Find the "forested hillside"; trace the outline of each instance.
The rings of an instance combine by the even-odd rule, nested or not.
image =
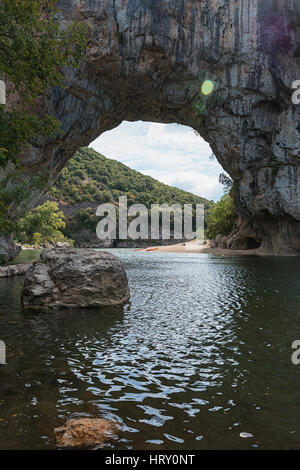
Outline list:
[[[50,194],[58,200],[70,204],[74,204],[86,201],[101,203],[113,201],[117,201],[120,196],[127,195],[129,205],[136,203],[144,203],[148,208],[155,203],[166,204],[177,203],[181,204],[190,203],[196,204],[204,203],[207,207],[212,203],[206,199],[170,186],[164,184],[152,178],[130,168],[123,164],[111,159],[106,158],[90,148],[81,148],[69,162],[66,168],[64,168],[54,187],[51,189]]]
[[[103,156],[92,149],[86,147],[79,150],[63,170],[55,185],[51,189],[48,194],[59,203],[60,208],[66,215],[66,224],[65,235],[76,240],[81,232],[85,230],[95,233],[97,219],[95,215],[95,209],[100,203],[113,202],[117,208],[119,196],[128,196],[128,206],[137,203],[145,204],[147,208],[151,209],[151,204],[197,204],[204,203],[206,212],[213,205],[212,201],[164,184],[152,178],[132,169],[121,163]]]

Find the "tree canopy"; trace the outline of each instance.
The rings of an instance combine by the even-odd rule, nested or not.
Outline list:
[[[211,208],[206,220],[207,227],[205,232],[206,238],[210,239],[214,239],[219,234],[223,235],[227,235],[231,232],[236,215],[234,207],[234,203],[233,199],[229,193],[226,193],[219,202],[218,202]]]
[[[63,86],[63,66],[77,66],[84,53],[87,42],[87,27],[74,21],[66,29],[62,30],[59,23],[59,16],[56,10],[57,0],[1,0],[0,5],[0,78],[10,82],[14,85],[14,89],[21,98],[20,103],[13,109],[7,109],[4,105],[0,105],[0,166],[6,166],[8,162],[12,161],[17,164],[17,158],[23,147],[27,143],[37,134],[50,135],[57,133],[59,128],[59,122],[49,115],[38,115],[34,110],[34,102],[37,96],[49,88],[55,86]]]
[[[51,242],[56,242],[63,241],[65,238],[61,231],[66,226],[63,212],[59,211],[58,204],[55,202],[46,201],[43,205],[38,206],[22,219],[19,221],[17,237],[18,241],[24,244],[32,244],[39,246]]]

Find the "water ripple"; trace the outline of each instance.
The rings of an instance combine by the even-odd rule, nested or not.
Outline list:
[[[11,359],[1,379],[0,400],[0,448],[53,448],[53,429],[66,419],[84,416],[105,417],[119,421],[122,430],[118,440],[108,444],[107,448],[128,449],[162,448],[169,449],[266,448],[299,448],[299,424],[300,404],[297,392],[300,380],[298,369],[291,365],[289,348],[293,340],[300,336],[299,305],[300,260],[220,257],[208,255],[157,253],[147,254],[130,250],[118,250],[126,265],[132,296],[131,303],[120,312],[78,311],[36,315],[22,314],[18,299],[22,283],[21,279],[0,280],[0,335],[9,345]],[[239,437],[245,430],[255,437],[250,441]]]

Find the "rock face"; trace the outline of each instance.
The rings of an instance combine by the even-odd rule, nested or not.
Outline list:
[[[215,239],[211,241],[211,247],[216,248],[238,250],[251,250],[255,249],[258,250],[260,246],[256,239],[256,235],[254,231],[251,227],[249,223],[245,222],[242,218],[236,218],[235,225],[230,235],[226,236],[218,235]]]
[[[13,259],[20,253],[21,249],[22,248],[14,243],[12,235],[5,236],[0,234],[0,264],[4,264]],[[0,198],[1,196],[1,188],[0,190]]]
[[[80,419],[67,421],[62,427],[56,428],[54,429],[56,444],[57,447],[62,448],[90,448],[100,446],[112,438],[113,435],[117,434],[119,427],[117,423],[104,419],[97,419],[84,418]]]
[[[26,263],[22,264],[18,264],[9,266],[0,267],[0,278],[11,277],[15,276],[24,275],[32,265],[32,263]]]
[[[83,248],[113,248],[113,240],[108,239],[106,240],[102,240],[98,239],[95,230],[93,233],[91,230],[83,229],[78,235],[76,241],[76,247]]]
[[[46,310],[56,308],[101,307],[123,305],[131,298],[126,274],[122,263],[117,257],[105,252],[96,252],[92,250],[80,250],[60,248],[49,248],[42,252],[40,261],[34,262],[25,275],[21,301],[24,308],[38,310]]]
[[[61,20],[64,24],[73,18],[91,25],[91,35],[86,61],[79,70],[68,69],[65,74],[66,88],[53,90],[39,102],[39,112],[49,111],[61,121],[63,134],[49,140],[39,136],[20,157],[21,169],[16,179],[16,170],[8,168],[0,174],[3,192],[15,186],[31,188],[26,203],[29,208],[55,179],[67,161],[79,147],[88,144],[103,132],[113,128],[124,120],[134,121],[139,120],[184,124],[195,128],[211,146],[219,161],[235,182],[237,212],[263,250],[279,254],[287,252],[300,252],[300,106],[292,104],[292,83],[300,78],[300,1],[293,0],[60,0]],[[26,202],[13,199],[7,211],[10,217],[18,217]],[[201,94],[201,86],[206,79],[214,82],[214,91],[208,96]],[[13,94],[7,100],[13,102]]]

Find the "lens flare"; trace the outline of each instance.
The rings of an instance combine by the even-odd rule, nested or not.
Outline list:
[[[201,91],[203,95],[207,96],[209,95],[213,92],[214,88],[214,84],[211,80],[207,80],[205,81],[204,81],[201,87]]]

